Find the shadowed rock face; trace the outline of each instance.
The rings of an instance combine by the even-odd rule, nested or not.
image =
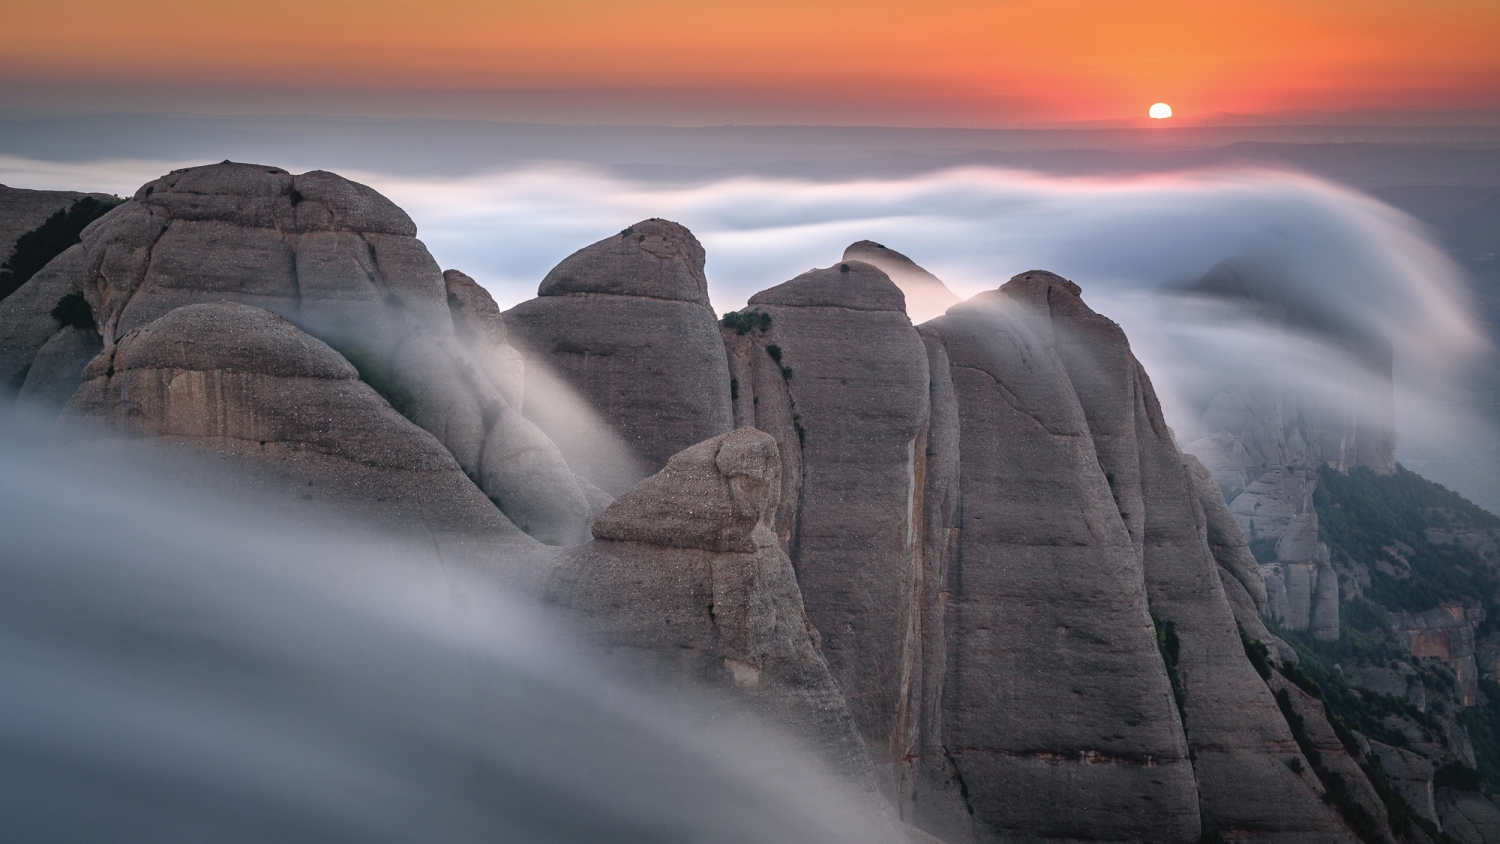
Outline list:
[[[733,428],[728,366],[715,315],[709,306],[702,248],[687,228],[653,218],[576,252],[557,266],[540,285],[539,296],[504,313],[513,343],[528,357],[525,410],[560,447],[573,469],[613,495],[625,491],[647,473],[660,469],[675,452]],[[636,460],[612,460],[591,429],[575,427],[570,420],[549,414],[549,374],[577,393],[624,443]]]
[[[1232,606],[1220,576],[1221,566],[1210,544],[1208,522],[1192,474],[1165,423],[1148,377],[1130,353],[1122,332],[1084,305],[1074,284],[1049,273],[1031,272],[1013,278],[1001,291],[1032,325],[1048,322],[1089,424],[1096,433],[1098,465],[1113,479],[1118,509],[1143,507],[1137,544],[1152,610],[1174,626],[1181,643],[1179,669],[1187,694],[1185,725],[1206,824],[1227,836],[1243,835],[1266,841],[1353,840],[1345,827],[1321,799],[1321,787],[1289,770],[1284,759],[1297,748],[1270,690],[1246,659]],[[1102,370],[1126,376],[1125,386],[1110,390],[1093,388]],[[1134,449],[1123,447],[1121,433],[1134,427]],[[1217,512],[1216,528],[1228,530]]]
[[[303,501],[324,503],[395,530],[412,529],[438,537],[484,536],[508,542],[529,543],[468,480],[450,453],[433,437],[400,415],[358,378],[355,368],[330,347],[268,311],[233,302],[186,306],[125,335],[89,365],[84,382],[64,411],[65,428],[88,439],[104,434],[191,448],[225,462],[254,485],[285,489]]]
[[[1072,840],[1196,841],[1199,809],[1192,769],[1153,630],[1136,542],[1120,517],[1077,396],[1059,355],[1007,309],[1008,296],[994,291],[972,299],[922,327],[940,341],[948,357],[959,416],[960,516],[956,558],[949,563],[948,664],[942,695],[942,742],[963,784],[981,841],[1009,836]]]
[[[175,171],[142,187],[133,198],[84,230],[81,243],[57,258],[0,306],[0,376],[11,378],[31,367],[58,326],[49,313],[63,295],[76,292],[85,296],[108,354],[123,337],[182,306],[207,302],[238,302],[274,311],[340,351],[403,413],[439,439],[463,469],[513,520],[550,542],[582,542],[595,509],[553,445],[504,398],[505,383],[515,393],[514,357],[505,355],[492,302],[484,309],[479,288],[446,280],[420,241],[410,217],[372,189],[323,171],[294,175],[275,167],[227,163]],[[65,391],[68,373],[59,372],[42,391]],[[463,320],[465,337],[456,336],[455,319]]]

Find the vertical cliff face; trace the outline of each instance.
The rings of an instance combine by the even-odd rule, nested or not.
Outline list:
[[[965,789],[980,837],[1027,836],[1081,840],[1193,841],[1199,836],[1197,797],[1172,693],[1156,643],[1135,541],[1121,518],[1089,433],[1087,419],[1058,354],[1006,309],[1002,293],[982,294],[924,326],[940,339],[949,359],[959,416],[960,515],[956,558],[950,562],[949,653],[942,698],[942,745]],[[1068,811],[1058,811],[1055,795],[1068,793]]]
[[[1164,623],[1170,622],[1181,644],[1176,661],[1185,693],[1186,730],[1206,825],[1225,836],[1252,836],[1259,840],[1307,840],[1320,836],[1351,839],[1341,822],[1323,802],[1317,780],[1291,771],[1285,760],[1298,751],[1294,737],[1269,688],[1247,660],[1232,606],[1220,576],[1221,566],[1210,543],[1208,521],[1189,467],[1166,425],[1149,379],[1130,353],[1124,335],[1082,304],[1077,286],[1049,273],[1033,272],[1015,277],[1000,291],[1033,321],[1050,321],[1055,342],[1069,351],[1059,356],[1075,385],[1091,430],[1114,434],[1128,417],[1134,429],[1134,450],[1121,446],[1125,439],[1117,434],[1097,438],[1098,463],[1115,484],[1137,486],[1114,497],[1142,505],[1139,551],[1151,608]],[[1103,371],[1123,374],[1131,386],[1110,391],[1093,386]]]
[[[734,421],[725,351],[708,298],[703,249],[686,227],[652,218],[572,254],[549,273],[540,285],[539,296],[504,313],[513,341],[537,368],[527,372],[526,411],[561,448],[574,469],[611,494],[625,490],[645,475],[660,469],[671,455],[702,440],[731,430]],[[609,461],[589,430],[576,428],[546,412],[551,401],[544,368],[579,394],[631,450],[638,461]]]
[[[783,469],[802,473],[795,515],[787,535],[788,552],[794,562],[812,623],[820,633],[822,649],[893,795],[906,786],[905,761],[916,757],[922,682],[923,490],[927,482],[927,441],[930,417],[929,368],[924,344],[905,314],[902,293],[879,269],[856,261],[813,271],[751,297],[750,312],[769,315],[769,327],[752,335],[760,378],[751,375],[750,407],[798,453]]]

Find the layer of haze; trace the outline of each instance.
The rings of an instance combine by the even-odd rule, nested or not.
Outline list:
[[[864,807],[782,737],[721,701],[680,689],[645,690],[538,610],[495,588],[514,561],[498,553],[483,571],[460,571],[423,543],[411,543],[304,508],[294,514],[248,496],[185,490],[173,476],[209,470],[126,458],[116,449],[58,449],[0,422],[0,532],[5,538],[0,596],[0,811],[9,841],[104,840],[119,842],[615,842],[884,842]]]
[[[1479,321],[1469,281],[1417,222],[1366,195],[1295,171],[1248,167],[1203,169],[1132,177],[1062,177],[995,168],[958,168],[902,177],[798,179],[743,175],[691,180],[634,178],[582,166],[536,165],[447,178],[340,168],[343,174],[374,186],[409,212],[442,267],[464,270],[486,286],[504,309],[533,296],[546,272],[569,253],[647,217],[666,217],[690,227],[707,248],[710,292],[717,311],[737,309],[754,293],[841,258],[844,246],[863,238],[909,254],[965,298],[1029,269],[1048,269],[1079,282],[1090,305],[1123,325],[1161,392],[1170,422],[1186,441],[1202,434],[1196,418],[1214,385],[1258,368],[1278,381],[1333,395],[1351,381],[1340,352],[1318,335],[1279,340],[1248,315],[1182,306],[1181,288],[1225,260],[1272,278],[1326,323],[1384,337],[1396,348],[1399,459],[1492,508],[1500,508],[1496,421],[1475,389],[1474,368],[1495,365],[1491,340]],[[123,194],[183,162],[129,160],[62,163],[0,157],[0,182],[18,186],[108,190]],[[297,170],[319,166],[315,155],[301,161],[263,161]]]
[[[0,107],[449,116],[596,123],[782,123],[971,126],[1142,118],[1152,102],[1168,102],[1180,118],[1221,113],[1256,114],[1294,109],[1458,109],[1500,106],[1500,5],[1491,0],[1435,0],[1421,4],[1388,0],[1230,0],[1218,3],[1159,0],[1126,4],[1104,0],[944,0],[916,5],[888,0],[734,3],[646,0],[625,6],[593,0],[551,2],[287,0],[209,4],[179,1],[62,0],[8,5],[0,35]]]

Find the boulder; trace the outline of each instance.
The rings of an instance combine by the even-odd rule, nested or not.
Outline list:
[[[625,491],[685,447],[733,429],[728,365],[715,314],[709,304],[702,249],[690,231],[676,223],[649,219],[574,253],[553,269],[541,283],[538,297],[503,313],[511,341],[526,357],[524,413],[557,442],[573,470],[612,495]],[[601,427],[555,411],[562,391],[572,392],[611,435],[601,439]],[[624,455],[614,444],[623,441]]]

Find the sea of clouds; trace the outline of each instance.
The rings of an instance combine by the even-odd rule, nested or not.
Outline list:
[[[1494,350],[1479,323],[1467,279],[1419,223],[1367,195],[1305,174],[1262,168],[1223,168],[1127,177],[1064,177],[972,166],[903,177],[781,178],[745,174],[693,179],[631,178],[615,172],[560,162],[444,177],[343,169],[342,174],[375,187],[407,211],[442,268],[459,268],[479,280],[504,308],[533,296],[545,272],[570,253],[647,217],[664,217],[689,226],[705,246],[710,293],[717,311],[739,309],[753,293],[841,259],[845,245],[870,239],[907,254],[965,297],[996,287],[1016,273],[1048,269],[1079,283],[1088,304],[1121,323],[1156,383],[1173,427],[1194,436],[1200,402],[1185,393],[1219,371],[1274,366],[1315,388],[1334,389],[1348,380],[1321,337],[1293,338],[1293,343],[1252,320],[1180,306],[1182,288],[1225,260],[1271,276],[1299,306],[1334,323],[1388,339],[1395,350],[1399,455],[1490,507],[1500,506],[1495,427],[1473,411],[1464,384]],[[0,182],[14,186],[112,191],[123,195],[172,168],[205,162],[125,160],[60,163],[0,156]],[[278,163],[295,171],[317,168],[317,161]]]

